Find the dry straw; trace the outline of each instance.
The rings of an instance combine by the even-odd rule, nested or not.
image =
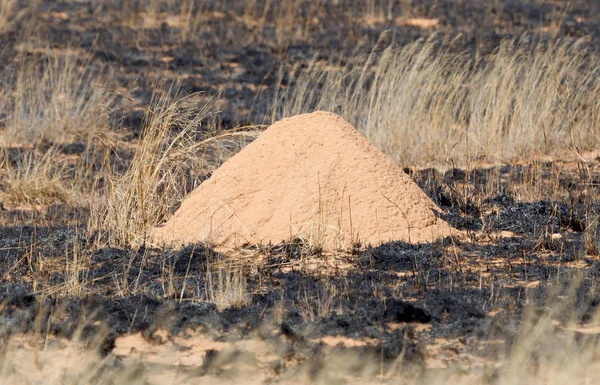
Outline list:
[[[280,89],[274,102],[272,117],[278,119],[318,109],[339,113],[401,165],[448,164],[452,161],[463,163],[482,158],[495,162],[542,154],[557,155],[573,149],[594,149],[598,144],[598,128],[600,124],[600,59],[581,41],[565,40],[545,41],[526,35],[517,40],[507,40],[488,58],[476,61],[467,53],[455,53],[454,42],[435,35],[400,48],[391,45],[374,59],[373,54],[361,61],[349,60],[343,66],[337,61],[323,63],[315,58],[305,70],[293,72],[295,88]]]
[[[0,81],[0,116],[5,116],[2,122],[5,127],[1,135],[0,180],[3,186],[4,202],[13,206],[28,205],[50,205],[54,203],[79,203],[77,197],[82,192],[89,191],[90,180],[94,173],[93,167],[102,169],[101,162],[103,147],[101,138],[110,137],[108,109],[114,102],[114,96],[106,93],[98,84],[109,85],[113,83],[112,73],[104,68],[94,71],[88,69],[91,63],[87,60],[79,58],[74,52],[68,50],[61,53],[54,53],[43,58],[21,57],[5,70]],[[64,145],[73,143],[83,147],[79,158],[69,160],[60,153]]]
[[[115,173],[109,177],[109,182],[104,192],[106,199],[92,206],[92,215],[97,221],[91,221],[89,230],[97,233],[100,238],[113,245],[130,246],[144,244],[149,229],[162,223],[172,214],[184,197],[198,185],[209,171],[209,163],[219,162],[221,159],[211,159],[206,150],[217,148],[239,148],[247,140],[257,136],[259,132],[245,128],[224,132],[220,132],[208,122],[212,114],[212,102],[203,103],[197,94],[181,96],[176,84],[155,98],[145,116],[141,138],[131,161],[123,175]]]

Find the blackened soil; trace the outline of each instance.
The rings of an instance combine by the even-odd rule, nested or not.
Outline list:
[[[331,255],[313,254],[299,243],[245,251],[265,261],[245,264],[197,243],[180,250],[99,248],[79,228],[85,224],[86,214],[56,209],[51,222],[44,215],[29,217],[30,222],[55,223],[55,227],[38,225],[6,226],[0,230],[0,286],[2,334],[5,338],[16,332],[49,333],[69,337],[79,330],[90,336],[104,333],[101,351],[109,353],[117,336],[139,331],[150,341],[161,342],[154,332],[164,329],[176,335],[191,329],[208,331],[223,338],[231,332],[250,337],[262,334],[266,325],[271,325],[280,343],[307,357],[321,349],[314,338],[332,336],[379,341],[377,347],[391,363],[400,355],[422,365],[424,348],[438,338],[461,342],[451,349],[487,354],[475,348],[489,337],[512,341],[525,303],[542,308],[553,300],[547,293],[568,292],[577,277],[575,318],[583,321],[593,316],[600,297],[594,284],[600,274],[597,233],[589,230],[598,219],[596,203],[589,200],[588,186],[566,172],[555,173],[554,164],[537,165],[540,184],[555,185],[556,178],[571,178],[573,182],[558,193],[565,198],[520,201],[515,192],[524,193],[517,177],[508,178],[492,195],[477,190],[486,178],[523,173],[521,167],[478,170],[478,179],[468,175],[458,180],[426,170],[409,173],[443,209],[445,218],[466,233],[464,237],[446,238],[430,244],[413,245],[400,242],[365,247],[340,256],[348,265],[342,269],[330,266]],[[236,267],[240,265],[248,299],[220,311],[208,293],[220,282],[235,281]],[[324,264],[318,271],[303,268],[303,260]],[[1,211],[6,223],[14,222],[14,211]],[[79,271],[72,271],[75,258],[79,261]],[[364,354],[371,355],[373,347],[364,347]],[[593,174],[599,164],[589,164]]]

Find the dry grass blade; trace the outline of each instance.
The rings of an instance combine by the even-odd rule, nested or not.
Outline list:
[[[0,81],[0,112],[3,128],[0,138],[2,147],[1,159],[2,171],[0,176],[3,187],[4,202],[14,206],[45,206],[56,203],[75,203],[78,197],[76,191],[89,192],[90,181],[95,167],[103,168],[98,151],[107,148],[101,143],[110,135],[107,108],[114,102],[114,97],[93,84],[112,84],[111,72],[103,69],[98,72],[86,69],[89,62],[82,60],[72,51],[62,53],[41,58],[25,57],[4,72],[5,76]],[[61,147],[70,144],[84,147],[79,154],[69,159],[61,154]]]

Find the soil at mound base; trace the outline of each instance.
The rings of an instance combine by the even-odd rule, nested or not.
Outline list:
[[[154,230],[154,243],[173,245],[205,241],[225,249],[245,244],[281,243],[297,237],[314,247],[321,245],[326,249],[350,248],[355,242],[375,245],[392,240],[411,242],[429,242],[441,236],[448,236],[453,229],[437,216],[441,211],[396,164],[361,135],[354,127],[337,115],[325,112],[315,112],[282,120],[272,125],[256,140],[217,169],[210,178],[191,193],[171,219],[164,226]]]

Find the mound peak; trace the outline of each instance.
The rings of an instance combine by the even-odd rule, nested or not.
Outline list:
[[[337,115],[326,112],[314,112],[282,120],[272,125],[256,140],[226,162],[184,200],[180,208],[166,224],[153,232],[155,243],[180,244],[207,242],[225,248],[246,244],[278,243],[298,238],[309,244],[327,249],[347,249],[357,242],[375,245],[392,240],[399,240],[412,243],[428,242],[450,234],[452,228],[438,216],[442,212],[396,164],[361,135],[354,127]]]

